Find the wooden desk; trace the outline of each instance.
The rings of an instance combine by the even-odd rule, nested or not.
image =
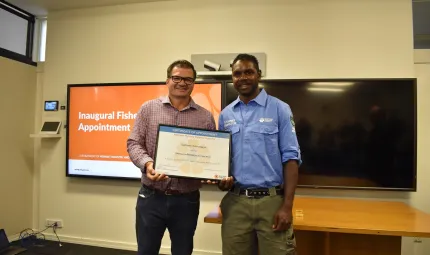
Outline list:
[[[430,215],[417,210],[404,203],[353,199],[339,199],[304,197],[296,197],[293,210],[293,219],[299,255],[316,255],[320,254],[329,255],[366,255],[370,254],[387,255],[401,255],[401,236],[420,237],[426,238],[430,237]],[[223,219],[218,207],[216,208],[203,219],[207,223],[221,224]]]

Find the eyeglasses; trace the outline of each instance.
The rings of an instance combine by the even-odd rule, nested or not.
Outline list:
[[[194,78],[187,77],[175,76],[171,76],[172,81],[175,83],[179,83],[183,80],[186,85],[190,85],[194,83]]]

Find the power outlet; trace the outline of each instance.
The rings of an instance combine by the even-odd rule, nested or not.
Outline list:
[[[46,222],[46,227],[53,226],[56,222],[57,224],[57,228],[62,228],[63,226],[63,221],[61,220],[57,220],[47,219]]]
[[[422,242],[422,239],[418,237],[414,238],[414,243],[419,244],[423,243]]]

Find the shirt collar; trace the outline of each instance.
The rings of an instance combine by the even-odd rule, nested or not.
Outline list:
[[[171,103],[170,98],[168,96],[164,96],[160,97],[160,99],[163,104],[171,104],[169,105],[173,106]],[[191,97],[191,100],[188,106],[183,109],[193,108],[196,109],[198,108],[198,106]]]
[[[266,105],[267,97],[268,96],[266,91],[263,89],[261,89],[259,94],[258,94],[256,98],[252,99],[250,102],[254,101],[258,104],[262,106],[264,106]],[[241,101],[239,97],[239,95],[235,101],[233,101],[233,105],[234,107],[238,105]]]

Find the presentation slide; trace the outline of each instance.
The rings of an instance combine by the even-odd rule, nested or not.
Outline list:
[[[143,103],[156,98],[167,95],[167,86],[163,84],[151,84],[129,85],[125,84],[115,85],[68,85],[68,94],[67,167],[67,176],[84,176],[141,179],[141,171],[130,160],[127,152],[126,141],[133,127],[137,113]],[[221,94],[222,88],[222,83],[196,83],[192,95],[193,101],[209,110],[214,116],[217,126],[222,104]]]

